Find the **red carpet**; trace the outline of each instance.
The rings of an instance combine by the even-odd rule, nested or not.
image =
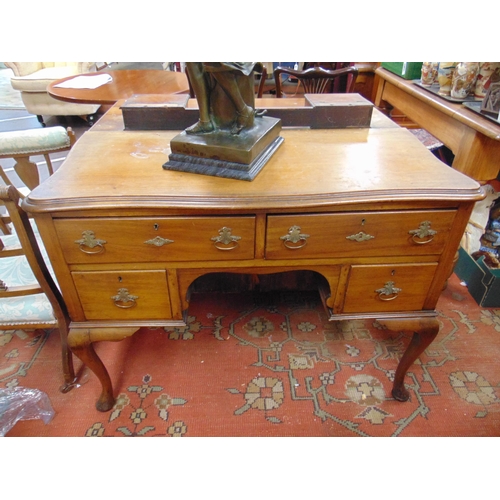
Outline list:
[[[118,399],[113,411],[100,414],[94,406],[101,389],[97,378],[76,359],[81,385],[65,395],[57,390],[62,381],[57,332],[0,332],[0,387],[25,387],[38,389],[46,393],[56,414],[47,425],[40,420],[19,421],[6,436],[369,436],[500,436],[500,309],[480,309],[454,274],[438,305],[441,331],[433,344],[409,370],[405,381],[412,398],[404,404],[391,398],[392,377],[410,336],[383,330],[373,321],[328,322],[318,296],[312,292],[293,292],[230,294],[195,294],[191,303],[189,325],[186,329],[143,329],[122,342],[96,344],[96,350],[108,368]]]

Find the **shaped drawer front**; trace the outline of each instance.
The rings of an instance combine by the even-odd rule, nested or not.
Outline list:
[[[384,265],[353,265],[351,268],[343,310],[344,313],[414,311],[421,310],[436,270],[438,263],[424,263],[420,264]]]
[[[252,259],[254,255],[255,225],[254,217],[167,217],[163,218],[111,218],[63,219],[54,221],[61,245],[68,263],[80,263],[97,262],[108,263],[174,261]]]
[[[352,213],[269,216],[267,221],[266,258],[270,259],[303,258],[316,258],[409,255],[438,255],[443,251],[456,212],[451,209],[441,211],[420,211],[360,212]]]
[[[127,320],[168,319],[172,317],[166,273],[163,269],[156,271],[130,271],[76,272],[72,273],[73,279],[78,292],[85,315],[87,320]]]

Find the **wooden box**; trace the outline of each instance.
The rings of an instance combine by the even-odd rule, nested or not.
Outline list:
[[[369,128],[373,109],[373,104],[358,94],[307,94],[299,98],[282,99],[270,98],[256,99],[256,110],[267,110],[266,116],[282,119],[282,127],[308,127],[316,129],[347,128]],[[199,116],[197,101],[186,95],[136,95],[125,101],[121,107],[124,123],[126,130],[183,130],[197,121]]]

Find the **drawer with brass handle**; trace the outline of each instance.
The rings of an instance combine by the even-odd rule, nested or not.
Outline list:
[[[165,270],[155,270],[151,271],[113,271],[91,272],[73,272],[72,276],[87,320],[150,320],[172,318],[167,279]]]
[[[439,255],[444,249],[455,214],[455,210],[426,211],[357,212],[330,214],[280,215],[267,216],[266,258],[271,259],[302,258],[319,258],[408,255]]]
[[[71,264],[95,262],[109,263],[206,260],[249,259],[254,258],[255,220],[253,216],[237,217],[177,217],[143,218],[93,218],[63,219],[55,220],[55,226],[67,262]]]
[[[344,304],[342,312],[346,313],[363,312],[389,312],[418,310],[422,308],[437,267],[437,263],[421,263],[419,264],[375,265],[353,265],[350,270]]]

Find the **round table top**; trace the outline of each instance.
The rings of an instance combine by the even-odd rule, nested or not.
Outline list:
[[[188,81],[185,73],[159,70],[112,70],[106,71],[82,74],[64,78],[50,83],[47,88],[49,95],[58,100],[75,103],[114,104],[121,99],[125,99],[138,94],[168,94],[189,93]],[[55,86],[79,76],[90,76],[107,74],[112,77],[112,81],[94,89],[68,88]]]

